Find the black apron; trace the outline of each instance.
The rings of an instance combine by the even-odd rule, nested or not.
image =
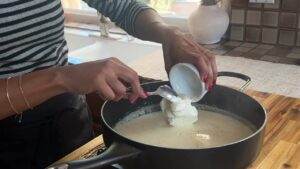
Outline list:
[[[93,138],[92,122],[84,96],[75,95],[70,93],[66,93],[54,97],[34,108],[23,113],[23,117],[21,123],[13,116],[0,121],[0,168],[11,169],[23,169],[44,168],[75,149],[79,147]]]

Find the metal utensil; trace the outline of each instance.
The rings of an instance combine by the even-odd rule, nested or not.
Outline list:
[[[158,87],[156,91],[152,92],[147,92],[148,95],[158,95],[172,102],[176,102],[180,100],[177,96],[178,96],[176,92],[169,86],[167,85],[162,85],[164,86],[160,86],[159,89]]]

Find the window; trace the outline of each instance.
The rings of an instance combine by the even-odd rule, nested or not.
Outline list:
[[[199,3],[199,0],[138,0],[146,3],[150,6],[157,10],[162,16],[172,17],[185,17],[189,16],[192,11],[196,9]],[[87,12],[97,12],[93,9],[88,7],[86,3],[85,3],[81,0],[62,0],[63,5],[65,9],[75,9]]]
[[[199,3],[199,0],[139,0],[148,4],[155,9],[163,16],[175,16],[186,17],[190,15],[190,13],[196,9]]]
[[[138,0],[146,3],[150,6],[157,10],[161,16],[162,16],[166,23],[179,27],[182,31],[188,31],[187,24],[187,19],[190,14],[199,6],[200,0]],[[73,23],[82,23],[96,25],[99,23],[99,19],[97,15],[97,11],[94,9],[89,7],[84,1],[80,0],[61,0],[64,8],[67,20]],[[80,27],[79,25],[74,27]],[[70,27],[70,22],[69,25]]]

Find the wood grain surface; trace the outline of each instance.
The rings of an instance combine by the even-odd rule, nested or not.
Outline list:
[[[257,100],[264,106],[268,113],[268,120],[264,139],[263,148],[260,154],[256,160],[248,169],[300,169],[300,99],[291,98],[273,94],[263,93],[254,91],[250,91],[247,93]]]
[[[254,163],[249,166],[248,169],[300,169],[300,99],[293,98],[272,94],[254,91],[247,91],[247,93],[262,104],[268,113],[268,118],[262,151]],[[58,161],[55,163],[60,163],[68,161],[75,160],[87,157],[98,149],[104,146],[102,137],[101,135],[96,138]]]

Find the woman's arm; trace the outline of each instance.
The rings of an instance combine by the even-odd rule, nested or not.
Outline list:
[[[156,11],[147,6],[147,5],[136,0],[84,0],[88,5],[98,10],[99,12],[108,17],[119,26],[125,30],[130,34],[135,36],[141,39],[161,43],[163,44],[165,67],[168,72],[175,63],[184,62],[194,64],[198,69],[202,78],[206,83],[207,88],[210,90],[216,82],[217,74],[217,69],[215,57],[207,50],[198,44],[191,38],[188,37],[177,28],[167,25],[158,14]]]
[[[143,3],[136,0],[82,0],[84,1],[91,7],[95,9],[105,16],[110,18],[110,20],[123,29],[128,33],[132,35],[135,35],[135,20],[139,13],[147,9],[151,9],[150,7]]]
[[[104,100],[119,100],[122,98],[128,98],[132,103],[139,97],[145,98],[147,97],[141,87],[137,73],[125,65],[115,58],[111,58],[102,60],[75,65],[56,68],[52,68],[34,72],[22,76],[22,87],[24,94],[31,106],[35,106],[38,105],[52,97],[62,93],[67,92],[82,94],[86,94],[97,91]],[[20,112],[27,110],[28,108],[22,95],[18,81],[19,77],[16,77],[9,79],[9,86],[6,85],[6,79],[0,79],[0,120],[13,115],[16,114],[11,107],[7,98],[7,94],[6,90],[8,86],[8,92],[13,106]],[[126,88],[123,82],[129,83],[132,88],[132,93],[127,93]]]
[[[43,70],[27,74],[22,77],[22,86],[24,93],[24,95],[27,99],[31,106],[35,106],[41,103],[54,96],[66,92],[63,86],[62,81],[58,72],[57,69],[46,69],[48,70]],[[0,79],[0,105],[1,109],[0,114],[0,120],[15,114],[10,105],[8,101],[7,96],[6,88],[8,89],[8,93],[10,97],[12,104],[16,108],[18,112],[22,112],[28,108],[22,95],[18,81],[19,77],[14,77],[8,80],[10,85],[6,86],[6,79]]]
[[[135,35],[140,39],[162,43],[163,47],[164,55],[165,65],[167,73],[174,64],[182,62],[194,64],[198,69],[201,75],[203,82],[204,80],[209,91],[213,86],[216,82],[217,76],[217,67],[216,63],[215,56],[206,49],[200,45],[189,36],[188,36],[182,32],[177,28],[169,25],[165,23],[156,11],[152,10],[143,10],[137,15],[135,22]]]

